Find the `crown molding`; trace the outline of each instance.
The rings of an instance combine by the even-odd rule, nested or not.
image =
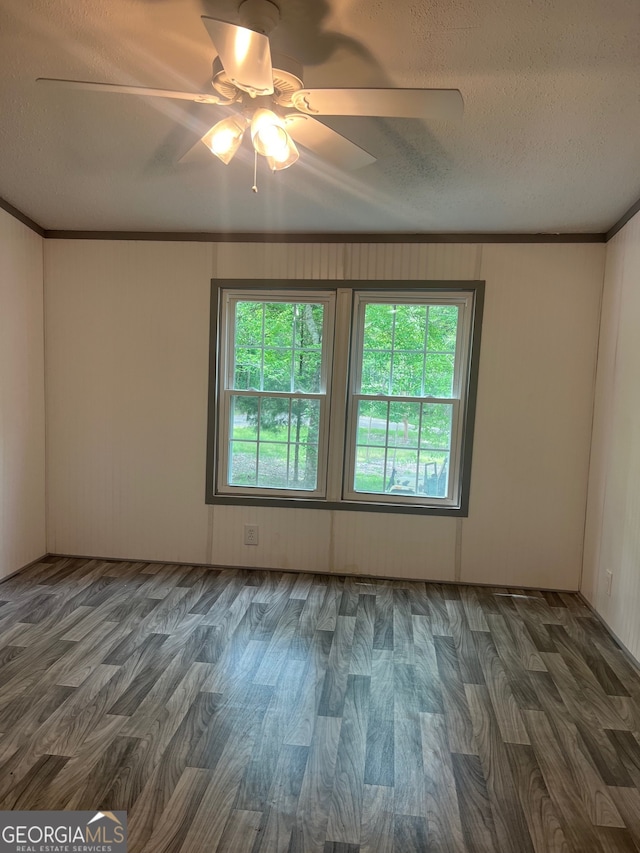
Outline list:
[[[610,241],[640,210],[640,197],[605,234],[606,242]]]
[[[368,232],[331,233],[299,232],[282,233],[276,232],[189,232],[113,231],[91,231],[46,229],[0,196],[0,208],[45,239],[108,240],[202,242],[305,243],[420,243],[425,244],[450,243],[608,243],[640,210],[640,198],[633,204],[607,232],[530,233],[460,232],[437,233],[409,232],[376,233]]]
[[[45,230],[37,223],[25,214],[1,197],[0,198],[0,208],[12,216],[40,236],[45,237]]]
[[[231,242],[266,243],[450,243],[604,243],[607,236],[603,233],[554,233],[550,234],[512,233],[406,233],[402,232],[382,233],[367,233],[265,232],[174,232],[46,230],[43,235],[48,239],[162,241],[227,243]]]

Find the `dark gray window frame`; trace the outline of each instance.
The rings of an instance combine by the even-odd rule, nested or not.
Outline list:
[[[213,279],[211,283],[208,412],[205,503],[215,505],[282,507],[409,514],[454,517],[468,517],[472,462],[473,442],[478,386],[480,350],[485,288],[485,281],[443,281],[333,280],[329,282],[315,279],[292,280],[248,279]],[[472,324],[469,371],[461,453],[461,498],[459,507],[441,507],[353,501],[328,501],[323,499],[299,497],[285,498],[281,497],[225,495],[216,494],[217,405],[219,376],[218,327],[221,293],[226,289],[281,290],[302,290],[307,289],[333,291],[343,289],[354,291],[389,290],[427,292],[431,291],[472,292],[474,296],[474,310]]]

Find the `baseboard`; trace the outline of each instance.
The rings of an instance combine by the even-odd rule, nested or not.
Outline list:
[[[48,553],[28,563],[16,570],[5,576],[0,579],[0,584],[14,577],[23,571],[38,563],[45,561],[49,556],[55,556]]]
[[[640,660],[636,658],[621,639],[617,635],[582,592],[577,592],[579,597],[600,623],[620,648],[631,665],[637,670],[640,676]]]
[[[420,583],[433,583],[456,586],[483,587],[508,590],[512,589],[573,594],[578,594],[576,589],[549,588],[538,586],[532,586],[475,582],[459,580],[447,580],[435,578],[421,578],[392,575],[372,575],[364,573],[354,573],[335,571],[330,571],[258,566],[217,564],[182,561],[176,561],[123,557],[107,557],[92,555],[48,553],[48,557],[75,559],[96,560],[104,562],[143,562],[161,565],[190,566],[208,568],[215,570],[222,570],[231,569],[255,571],[280,572],[298,574],[314,574],[337,577],[353,577],[371,580],[383,580]]]

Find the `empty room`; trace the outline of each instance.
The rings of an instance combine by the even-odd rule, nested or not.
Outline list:
[[[640,853],[640,51],[640,8],[635,0],[567,2],[271,0],[0,0],[0,812],[1,853]]]

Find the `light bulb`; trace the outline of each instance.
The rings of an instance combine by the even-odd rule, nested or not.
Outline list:
[[[299,153],[293,141],[284,130],[286,138],[286,145],[278,149],[273,155],[267,156],[267,161],[270,168],[274,171],[279,171],[287,168],[297,161],[299,157]]]
[[[267,157],[276,156],[288,146],[289,138],[284,127],[284,121],[272,111],[264,108],[256,110],[251,121],[251,136],[255,150],[260,154]]]
[[[266,127],[259,132],[260,143],[264,147],[266,156],[277,156],[277,152],[286,151],[287,143],[285,133],[282,128],[272,125]]]
[[[237,138],[237,134],[232,129],[227,127],[228,128],[221,128],[211,139],[211,151],[217,156],[222,156],[229,152],[233,147]]]
[[[249,122],[241,116],[235,115],[226,118],[217,123],[201,140],[223,163],[228,164],[236,153],[241,143],[245,129]]]

